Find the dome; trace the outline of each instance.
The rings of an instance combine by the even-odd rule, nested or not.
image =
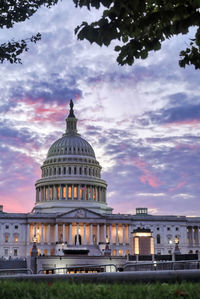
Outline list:
[[[66,130],[64,134],[50,146],[47,156],[41,167],[42,173],[42,177],[36,183],[36,201],[34,209],[34,213],[59,213],[68,212],[78,208],[86,208],[98,213],[112,213],[112,208],[107,207],[106,198],[106,193],[107,183],[101,177],[101,167],[95,156],[94,150],[90,144],[77,133],[77,120],[74,114],[72,99],[70,102],[70,111],[68,116],[66,119]]]
[[[95,158],[95,154],[93,149],[91,145],[77,134],[76,135],[72,134],[65,134],[64,136],[53,143],[50,148],[47,155],[47,159],[53,156],[64,155],[70,155],[89,156]]]

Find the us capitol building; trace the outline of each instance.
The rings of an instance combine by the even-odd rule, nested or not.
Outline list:
[[[36,183],[36,201],[33,210],[29,213],[5,213],[1,205],[0,216],[0,256],[4,258],[18,258],[30,256],[33,246],[33,242],[37,244],[38,255],[48,257],[61,256],[65,253],[87,252],[88,256],[98,257],[108,254],[112,257],[122,257],[127,255],[169,254],[173,253],[177,248],[182,253],[197,253],[200,249],[200,217],[149,215],[147,208],[136,208],[136,214],[112,214],[112,208],[107,205],[106,198],[107,182],[101,178],[101,167],[95,156],[93,148],[77,131],[77,120],[74,113],[72,100],[69,114],[66,120],[66,130],[62,137],[53,143],[41,168],[42,172],[41,178]]]

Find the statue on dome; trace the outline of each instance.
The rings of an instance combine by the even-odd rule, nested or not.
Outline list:
[[[68,117],[72,117],[75,118],[73,107],[74,105],[72,99],[70,101],[70,112]]]

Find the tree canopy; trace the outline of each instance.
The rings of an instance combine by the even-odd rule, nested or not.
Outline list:
[[[196,33],[193,39],[189,39],[188,44],[180,53],[179,64],[182,68],[188,65],[194,65],[195,69],[200,69],[200,0],[73,0],[77,7],[81,7],[85,6],[89,9],[94,8],[98,9],[101,7],[105,8],[100,19],[90,24],[84,22],[74,30],[80,40],[86,39],[91,43],[96,43],[101,46],[104,45],[108,46],[113,40],[118,40],[119,44],[114,48],[118,53],[117,62],[121,65],[132,65],[137,58],[146,59],[150,51],[157,51],[161,49],[161,45],[163,41],[179,34],[187,34],[190,28],[194,26]]]
[[[101,46],[104,45],[109,46],[112,40],[116,40],[120,43],[114,48],[118,53],[117,62],[121,65],[127,64],[132,65],[137,58],[146,59],[150,51],[157,51],[161,49],[161,45],[163,41],[179,34],[187,34],[190,28],[194,27],[196,32],[194,38],[188,40],[188,45],[180,52],[179,65],[184,68],[187,65],[194,65],[195,69],[200,69],[200,0],[73,0],[77,8],[86,6],[89,10],[93,8],[99,9],[101,6],[104,10],[102,16],[99,20],[90,24],[84,22],[74,30],[80,40],[86,39],[92,43],[94,42]],[[45,6],[49,8],[58,3],[59,0],[1,0],[0,11],[0,29],[12,28],[15,23],[22,22],[31,17],[41,6]],[[38,33],[30,37],[25,38],[19,41],[11,40],[0,45],[0,62],[7,60],[13,63],[21,62],[19,55],[24,51],[28,51],[28,42],[36,42],[41,38],[41,34]]]
[[[54,5],[59,1],[57,0],[1,0],[0,11],[0,29],[8,28],[12,28],[15,23],[22,22],[29,18],[43,5],[49,8]],[[26,38],[19,41],[11,40],[0,45],[0,61],[1,63],[7,60],[11,63],[21,62],[19,55],[24,51],[28,51],[28,42],[37,42],[41,37],[41,33],[36,33],[38,34]]]

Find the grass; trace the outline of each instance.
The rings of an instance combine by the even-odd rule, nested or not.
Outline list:
[[[36,283],[29,281],[22,282],[12,281],[0,281],[0,298],[12,299],[16,298],[23,299],[46,299],[44,298],[53,299],[63,299],[68,298],[79,299],[95,299],[102,298],[107,299],[111,298],[120,299],[145,299],[166,298],[170,299],[177,298],[192,298],[196,299],[200,298],[200,283],[191,283],[187,282],[172,284],[165,283],[133,284],[82,284],[84,283],[77,284],[65,282],[48,282]]]

